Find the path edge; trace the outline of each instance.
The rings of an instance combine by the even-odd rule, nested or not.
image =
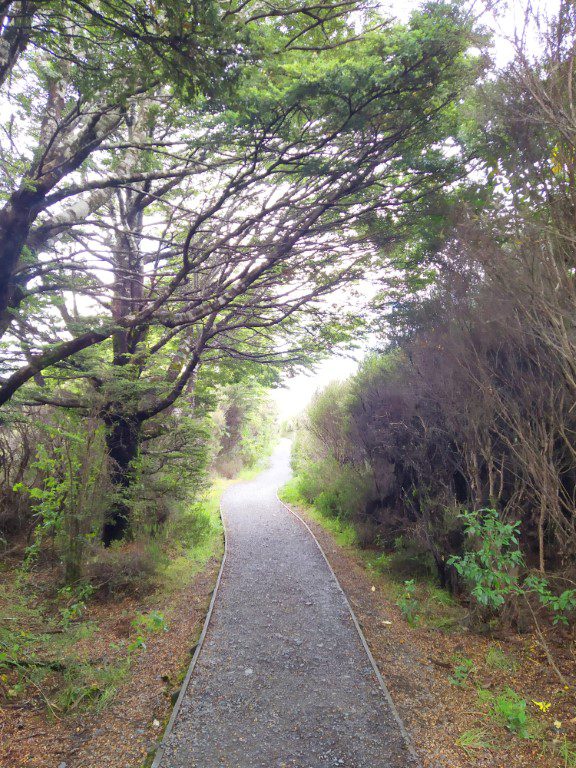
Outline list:
[[[224,549],[222,560],[207,613],[205,617],[203,627],[185,677],[182,683],[179,694],[159,744],[155,752],[155,757],[149,768],[160,768],[167,744],[168,739],[172,732],[193,674],[204,643],[212,615],[221,581],[228,553],[228,539],[225,519],[221,501],[219,507],[223,531]]]
[[[395,705],[384,678],[372,653],[360,624],[344,590],[321,545],[314,532],[305,520],[287,504],[281,500],[276,491],[277,501],[296,518],[297,518],[308,531],[322,555],[347,607],[365,652],[370,662],[385,699],[396,721],[409,753],[417,768],[423,768],[421,760],[417,752],[412,739]]]

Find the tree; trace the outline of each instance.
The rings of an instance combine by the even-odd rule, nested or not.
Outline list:
[[[138,454],[143,424],[174,406],[180,396],[191,389],[199,365],[230,355],[262,362],[298,362],[327,342],[326,320],[346,336],[339,310],[320,300],[340,285],[357,279],[381,261],[382,245],[401,236],[405,216],[423,197],[460,173],[460,161],[448,158],[439,144],[456,129],[453,103],[464,81],[477,73],[477,60],[468,56],[470,24],[453,5],[434,4],[405,27],[397,25],[350,39],[350,29],[335,25],[329,42],[311,58],[304,33],[268,60],[267,67],[247,67],[232,98],[220,108],[201,98],[189,105],[173,98],[173,90],[160,87],[132,97],[122,131],[91,159],[90,170],[96,180],[55,193],[60,201],[75,190],[84,195],[114,188],[98,206],[51,246],[53,262],[38,261],[32,290],[49,295],[48,306],[38,305],[38,334],[21,314],[14,323],[13,367],[0,388],[0,401],[5,402],[34,376],[41,389],[24,395],[46,403],[83,409],[84,398],[98,399],[113,463],[113,483],[121,500],[111,514],[109,539],[123,535],[130,511],[121,499],[131,482],[131,466]],[[53,389],[67,379],[75,382],[71,390]]]
[[[42,251],[100,208],[108,197],[104,191],[151,178],[146,170],[134,171],[134,154],[149,152],[150,147],[129,141],[132,111],[137,103],[160,88],[186,105],[211,99],[212,110],[218,98],[230,93],[242,65],[259,65],[264,58],[276,54],[275,44],[281,42],[283,50],[306,50],[326,34],[345,40],[346,33],[338,35],[350,9],[362,10],[364,3],[347,0],[294,6],[284,2],[263,5],[257,2],[191,4],[183,0],[151,6],[137,2],[14,2],[8,1],[1,4],[2,24],[0,28],[0,83],[8,114],[4,125],[5,145],[1,185],[4,201],[0,214],[0,332],[4,333],[15,318],[25,311],[28,297],[54,289],[37,285],[38,277],[56,279],[60,264],[43,260]],[[114,162],[119,147],[130,147],[128,164]],[[61,357],[83,348],[81,341],[60,348]],[[152,178],[174,178],[169,170],[156,169]],[[97,174],[91,161],[105,158]],[[275,34],[285,23],[287,30],[279,41]],[[92,343],[101,339],[94,333]]]

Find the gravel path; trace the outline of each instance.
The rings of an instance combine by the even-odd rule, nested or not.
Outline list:
[[[271,466],[254,481],[232,486],[222,498],[227,532],[228,554],[208,633],[172,731],[168,736],[160,768],[403,768],[414,765],[397,722],[383,694],[339,588],[308,530],[277,501],[276,490],[290,477],[288,442],[284,440],[273,456]]]

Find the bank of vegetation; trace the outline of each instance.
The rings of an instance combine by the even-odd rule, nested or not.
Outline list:
[[[203,500],[215,473],[230,479],[265,454],[274,430],[263,388],[279,382],[280,372],[306,366],[334,345],[350,343],[363,324],[353,312],[343,314],[330,296],[381,263],[382,228],[393,219],[400,235],[408,227],[420,199],[440,184],[456,181],[461,170],[439,149],[426,153],[426,146],[454,135],[453,103],[461,89],[482,71],[473,20],[458,5],[435,3],[403,25],[383,18],[375,3],[352,0],[318,2],[85,2],[75,1],[9,2],[0,3],[0,533],[2,594],[0,636],[0,693],[11,763],[39,762],[48,742],[75,731],[78,713],[110,709],[139,660],[183,622],[169,617],[187,582],[218,550],[218,524]],[[83,766],[104,757],[96,748],[78,759]]]
[[[369,548],[372,566],[397,576],[399,605],[410,624],[421,618],[428,583],[447,590],[467,611],[455,628],[496,635],[525,633],[540,651],[552,681],[549,701],[522,689],[522,673],[518,674],[519,691],[501,689],[477,694],[502,713],[502,722],[520,738],[540,738],[526,726],[531,716],[547,714],[552,737],[565,744],[566,764],[575,764],[573,724],[554,714],[573,686],[576,601],[576,427],[574,362],[576,353],[574,146],[573,62],[576,21],[571,3],[561,3],[559,17],[540,21],[538,45],[529,48],[518,42],[514,59],[504,71],[485,82],[464,105],[463,131],[485,169],[484,186],[435,197],[436,230],[427,222],[419,239],[396,252],[393,275],[375,305],[375,350],[350,380],[332,385],[316,396],[298,430],[293,457],[296,476],[291,489],[327,519],[346,526],[360,546]],[[455,660],[454,685],[473,685],[472,662]]]
[[[136,739],[145,752],[153,748],[160,731],[148,733],[151,722],[165,719],[197,637],[223,551],[223,536],[219,507],[221,493],[230,482],[258,469],[267,460],[275,432],[275,415],[265,390],[249,378],[214,390],[208,408],[182,403],[163,433],[147,442],[134,466],[130,495],[122,500],[131,508],[130,537],[106,548],[101,538],[110,496],[109,460],[101,427],[45,408],[35,411],[33,419],[24,411],[2,434],[11,491],[2,508],[3,561],[0,573],[0,652],[3,736],[1,758],[11,765],[45,765],[48,759],[63,762],[76,751],[70,737],[79,726],[92,722],[84,740],[89,744],[92,731],[107,733],[107,749],[88,747],[83,764],[92,764],[117,750],[119,761],[135,757],[114,745],[117,735],[106,718],[118,697],[125,703],[122,717],[139,723]],[[135,677],[153,690],[159,679],[162,694],[151,700],[144,690],[133,700],[125,695],[135,687]]]

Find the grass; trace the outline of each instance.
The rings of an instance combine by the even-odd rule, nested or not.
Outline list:
[[[63,675],[63,684],[54,701],[59,710],[64,713],[69,713],[81,707],[95,709],[100,712],[113,700],[121,684],[128,676],[130,668],[130,657],[129,656],[114,663],[107,663],[102,666],[97,666],[87,663],[78,663],[75,659],[66,666]]]
[[[494,748],[493,744],[489,739],[486,730],[479,728],[473,728],[462,733],[455,743],[466,753],[467,757],[473,757],[473,752],[480,750],[489,750]]]
[[[493,645],[487,650],[485,661],[487,667],[496,670],[514,673],[518,668],[518,662],[510,656],[505,653],[499,646]]]
[[[551,751],[561,759],[563,768],[576,768],[576,743],[569,741],[565,735],[557,741],[553,746]]]
[[[179,552],[173,555],[164,567],[162,575],[162,590],[165,594],[181,588],[183,583],[188,583],[206,564],[213,557],[221,557],[223,552],[223,529],[220,514],[220,499],[226,488],[235,481],[217,477],[213,482],[202,500],[180,518],[178,522],[179,529],[184,531],[180,538]]]
[[[124,659],[117,663],[112,661],[100,667],[90,664],[77,655],[75,647],[79,642],[89,639],[98,633],[99,626],[90,620],[62,625],[52,603],[31,588],[15,590],[14,585],[6,585],[6,600],[0,608],[0,687],[7,700],[15,700],[25,695],[37,695],[52,715],[59,716],[82,707],[92,706],[98,709],[111,698],[121,680],[126,677],[130,660]]]
[[[279,492],[279,497],[284,503],[289,504],[303,508],[312,519],[320,524],[333,535],[338,544],[343,547],[355,547],[358,543],[358,538],[355,530],[351,523],[338,517],[329,517],[323,514],[317,509],[306,501],[299,492],[297,478],[292,478]]]
[[[233,480],[228,482],[247,482],[252,480],[269,467],[270,463],[270,456],[264,456],[259,459],[252,467],[248,467],[240,471]]]
[[[21,570],[4,573],[4,592],[0,607],[0,697],[13,701],[33,694],[54,717],[89,709],[99,711],[110,703],[129,674],[133,655],[145,647],[147,638],[161,626],[163,630],[169,625],[161,612],[149,609],[158,604],[169,607],[171,595],[190,582],[212,557],[220,557],[223,550],[223,534],[220,513],[220,497],[231,481],[217,478],[201,501],[183,510],[163,536],[146,543],[159,567],[155,576],[156,588],[154,594],[141,600],[132,609],[132,642],[122,640],[117,644],[112,643],[106,661],[93,662],[86,657],[86,640],[99,640],[102,646],[103,629],[90,618],[89,601],[80,603],[69,590],[62,590],[54,595],[53,585]],[[69,616],[69,603],[83,606]]]

